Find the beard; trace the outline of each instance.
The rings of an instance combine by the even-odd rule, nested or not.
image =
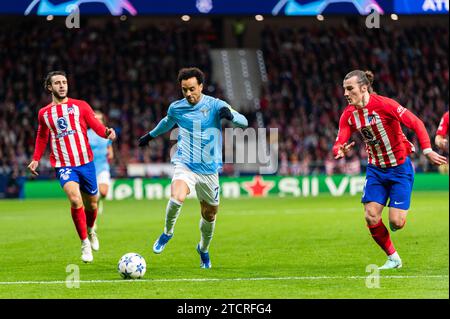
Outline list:
[[[56,99],[61,100],[62,100],[67,97],[67,93],[65,93],[62,97],[58,92],[54,91],[53,90],[52,94]]]

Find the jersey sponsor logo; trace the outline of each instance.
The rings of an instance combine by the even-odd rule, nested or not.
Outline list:
[[[63,117],[59,117],[57,120],[57,125],[60,130],[63,131],[67,130],[67,126],[68,127],[66,119]]]
[[[69,130],[71,131],[66,131],[58,134],[57,133],[56,138],[62,138],[66,136],[71,135],[76,133],[76,130]]]
[[[374,133],[372,132],[371,128],[367,127],[363,127],[360,131],[363,137],[365,143],[366,143],[369,145],[376,145],[380,144],[380,140],[376,139],[376,137]]]

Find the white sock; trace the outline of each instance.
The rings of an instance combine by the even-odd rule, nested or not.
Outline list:
[[[165,227],[164,232],[167,236],[173,234],[175,224],[179,214],[181,210],[182,205],[183,204],[172,198],[171,197],[167,205],[166,212]]]
[[[201,241],[200,239],[200,250],[203,252],[207,252],[209,248],[209,246],[213,236],[215,225],[215,220],[211,222],[206,221],[204,218],[201,218],[200,221]]]

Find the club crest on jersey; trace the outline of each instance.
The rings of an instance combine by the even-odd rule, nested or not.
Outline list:
[[[376,123],[376,119],[375,115],[368,115],[368,120],[370,125],[375,125]]]
[[[209,111],[207,108],[204,108],[200,110],[200,111],[204,114],[202,115],[206,117]]]
[[[74,112],[74,108],[72,107],[68,107],[67,111],[68,109],[68,114],[72,114],[73,116]]]

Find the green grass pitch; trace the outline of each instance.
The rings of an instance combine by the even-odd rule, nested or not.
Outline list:
[[[161,255],[152,254],[152,245],[163,229],[166,201],[139,201],[131,200],[106,202],[104,215],[99,215],[98,229],[101,251],[94,253],[94,264],[83,264],[80,259],[80,244],[70,216],[68,201],[62,200],[0,201],[0,232],[2,237],[0,267],[0,298],[150,298],[167,299],[190,298],[271,298],[278,299],[321,298],[449,298],[449,192],[415,192],[413,196],[411,208],[405,229],[390,235],[403,261],[403,269],[382,271],[379,280],[367,278],[371,273],[365,271],[368,264],[384,264],[386,257],[370,236],[365,223],[359,196],[302,198],[272,198],[228,200],[222,199],[214,236],[210,249],[213,269],[199,269],[199,257],[195,250],[199,237],[199,203],[194,200],[187,200],[175,228],[175,235]],[[116,270],[118,259],[127,252],[138,252],[147,260],[147,272],[142,280],[122,280]],[[73,273],[66,272],[67,265],[79,266],[79,287],[67,288],[64,280]],[[387,209],[382,218],[387,222]]]

